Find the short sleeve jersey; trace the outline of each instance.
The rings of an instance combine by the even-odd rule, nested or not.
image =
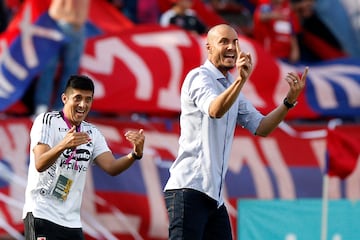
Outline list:
[[[80,212],[83,191],[86,179],[86,173],[96,157],[101,154],[110,150],[103,136],[95,126],[87,122],[83,121],[77,131],[85,132],[89,135],[91,140],[86,144],[81,145],[73,149],[67,149],[61,153],[55,163],[46,170],[42,172],[38,172],[35,167],[35,161],[33,151],[34,147],[39,143],[47,144],[52,148],[60,142],[70,130],[61,113],[57,111],[53,111],[39,115],[34,121],[30,134],[30,161],[28,171],[28,182],[25,195],[25,202],[23,210],[23,219],[28,212],[32,212],[34,217],[46,219],[60,225],[74,228],[81,227]]]

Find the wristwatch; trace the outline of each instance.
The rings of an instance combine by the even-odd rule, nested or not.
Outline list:
[[[136,160],[140,160],[142,157],[142,156],[143,155],[139,156],[133,151],[131,153],[132,158]]]
[[[293,103],[289,103],[287,98],[286,97],[283,101],[283,104],[289,109],[290,109],[296,106],[298,102],[296,101]]]

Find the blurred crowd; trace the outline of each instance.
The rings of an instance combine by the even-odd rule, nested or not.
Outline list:
[[[360,3],[352,0],[336,0],[332,1],[324,0],[103,0],[111,4],[135,24],[158,24],[164,27],[174,25],[197,34],[205,34],[213,23],[204,12],[210,12],[217,15],[221,21],[228,23],[240,33],[256,41],[271,55],[281,60],[291,64],[316,62],[344,57],[360,57]],[[0,32],[5,31],[8,24],[21,6],[23,0],[0,0]],[[39,112],[46,111],[49,104],[35,99],[34,104],[41,105]],[[79,66],[75,62],[79,60],[72,61],[72,66]],[[48,0],[55,3],[57,0]],[[80,56],[82,50],[78,50]],[[44,88],[38,90],[43,92]]]
[[[211,11],[215,12],[225,21],[237,29],[240,33],[256,40],[270,53],[275,57],[294,64],[298,62],[314,62],[344,57],[360,57],[360,48],[357,44],[360,40],[360,28],[359,24],[360,14],[360,2],[345,0],[328,1],[324,0],[134,0],[108,0],[136,24],[158,23],[163,26],[176,25],[190,31],[200,34],[205,33],[211,23],[196,11],[200,10],[198,2],[202,2]]]
[[[210,26],[208,19],[203,19],[194,6],[201,2],[210,11],[216,12],[224,21],[229,23],[241,33],[256,40],[268,51],[274,56],[294,64],[299,61],[312,62],[347,56],[360,57],[360,48],[357,43],[360,39],[360,28],[359,24],[360,12],[360,4],[355,1],[345,0],[328,1],[324,0],[103,0],[109,2],[135,24],[161,24],[162,26],[175,25],[199,34],[204,34]],[[18,10],[23,0],[0,0],[0,32],[4,31],[11,18]]]

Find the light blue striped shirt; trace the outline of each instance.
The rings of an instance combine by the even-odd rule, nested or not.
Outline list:
[[[179,141],[179,149],[177,157],[170,169],[170,177],[165,187],[165,190],[184,188],[191,188],[205,193],[209,196],[217,201],[219,206],[224,202],[221,194],[227,169],[235,128],[237,123],[253,133],[255,133],[263,116],[241,93],[230,109],[222,118],[216,119],[210,117],[208,112],[210,104],[215,98],[225,90],[225,88],[219,79],[226,80],[223,74],[208,60],[203,65],[190,71],[186,77],[182,86],[181,93],[181,114],[180,121],[181,131]],[[233,82],[233,77],[229,73],[226,81]]]

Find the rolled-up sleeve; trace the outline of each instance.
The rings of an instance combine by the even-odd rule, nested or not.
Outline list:
[[[258,127],[261,121],[264,117],[264,115],[259,112],[252,104],[249,100],[245,98],[245,96],[241,93],[239,96],[239,104],[238,111],[237,124],[238,124],[250,131],[251,133],[255,134]]]
[[[209,74],[208,72],[204,71],[200,68],[198,72],[197,73],[189,77],[191,78],[187,87],[188,87],[188,91],[189,95],[190,98],[199,109],[201,111],[206,115],[209,116],[209,107],[212,101],[217,97],[218,93],[215,93],[213,83],[214,85],[213,79]]]

